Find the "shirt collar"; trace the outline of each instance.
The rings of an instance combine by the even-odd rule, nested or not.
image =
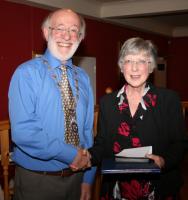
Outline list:
[[[123,103],[125,98],[123,94],[125,93],[125,91],[126,83],[119,91],[117,95],[117,98],[121,98],[120,99],[118,103],[119,106]],[[146,84],[143,94],[141,100],[141,105],[144,110],[148,110],[147,109],[145,105],[144,100],[143,98],[150,89],[150,88],[149,84]]]
[[[49,64],[52,68],[55,68],[61,66],[61,61],[52,55],[50,51],[48,50],[50,49],[47,49],[44,54],[43,56],[45,60],[47,60]],[[65,65],[71,68],[73,68],[73,66],[72,59],[70,59],[66,61]]]
[[[125,92],[125,86],[127,85],[124,85],[119,91],[117,95],[117,97],[121,97],[119,96]],[[149,84],[146,84],[144,91],[142,96],[146,96],[144,95],[149,91],[150,87]]]
[[[117,97],[121,97],[119,96],[124,93],[124,85],[119,91],[117,95]]]

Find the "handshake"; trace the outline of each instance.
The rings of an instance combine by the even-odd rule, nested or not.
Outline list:
[[[84,149],[80,148],[79,147],[78,152],[76,156],[73,161],[69,166],[70,167],[72,171],[76,171],[85,170],[87,168],[91,167],[91,156],[87,149]]]

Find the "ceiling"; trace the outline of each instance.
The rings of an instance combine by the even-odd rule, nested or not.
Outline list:
[[[46,6],[53,8],[67,7],[72,9],[84,15],[91,17],[97,18],[108,21],[112,23],[116,23],[136,29],[147,31],[169,36],[177,37],[188,36],[188,0],[68,0],[70,1],[64,0],[9,0],[15,2],[35,5]]]

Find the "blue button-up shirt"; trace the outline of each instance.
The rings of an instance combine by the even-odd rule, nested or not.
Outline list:
[[[15,146],[12,158],[15,162],[26,169],[44,171],[57,171],[69,167],[69,164],[72,163],[77,153],[77,149],[73,146],[64,142],[64,134],[65,130],[64,125],[64,114],[62,104],[61,94],[58,85],[61,78],[61,72],[60,68],[61,62],[57,59],[47,50],[43,56],[38,58],[33,59],[24,63],[17,68],[11,80],[9,91],[9,111],[11,126],[12,139],[15,144]],[[75,83],[77,78],[79,88],[78,92],[79,96],[77,100],[77,106],[76,110],[78,127],[80,142],[80,147],[88,148],[92,146],[93,142],[93,111],[94,107],[92,91],[89,78],[83,69],[79,67],[74,67],[71,59],[66,62],[68,77],[74,96],[76,96],[77,92]],[[86,171],[84,175],[84,182],[91,183],[93,180],[95,172],[95,168]]]

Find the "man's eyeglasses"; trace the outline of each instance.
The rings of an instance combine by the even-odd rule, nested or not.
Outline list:
[[[65,35],[67,33],[71,34],[69,35],[76,37],[74,36],[79,36],[80,34],[80,32],[78,28],[76,27],[64,28],[63,26],[62,28],[58,27],[50,27],[48,28],[55,32],[55,34],[60,34]]]
[[[134,65],[135,64],[138,66],[145,66],[151,64],[151,62],[146,60],[142,60],[142,59],[136,61],[134,60],[126,59],[124,62],[125,65],[130,66]]]

